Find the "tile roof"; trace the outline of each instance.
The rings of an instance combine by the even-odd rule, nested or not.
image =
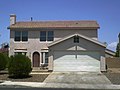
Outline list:
[[[95,21],[91,21],[93,20],[89,21],[83,20],[85,21],[36,21],[22,22],[16,22],[16,24],[14,24],[8,27],[8,29],[13,28],[79,28],[77,29],[82,28],[95,28],[95,29],[99,28],[99,24]]]

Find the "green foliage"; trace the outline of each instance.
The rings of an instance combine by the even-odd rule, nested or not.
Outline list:
[[[5,54],[0,53],[0,71],[5,69],[7,64],[7,56],[3,55]]]
[[[119,50],[119,44],[118,42],[116,49],[115,57],[120,57],[119,54],[120,53]]]
[[[26,77],[30,75],[28,74],[32,71],[31,64],[31,60],[27,57],[25,55],[17,54],[19,55],[11,56],[9,61],[8,68],[9,76],[11,76],[17,78]]]
[[[6,68],[8,68],[8,63],[10,58],[9,57],[6,53],[3,53],[4,56],[6,61]]]

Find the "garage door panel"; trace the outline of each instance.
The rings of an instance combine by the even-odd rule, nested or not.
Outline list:
[[[63,59],[68,59],[66,60],[71,59],[73,58],[74,60],[75,56],[75,52],[63,52],[65,53],[61,52],[54,52],[54,60],[59,59],[59,60],[65,58]],[[67,54],[67,58],[66,56]]]
[[[101,68],[97,67],[96,68],[93,66],[81,66],[77,67],[60,67],[54,68],[54,71],[85,71],[94,72],[99,71],[97,72],[101,71],[99,69]]]
[[[83,64],[81,65],[86,64],[86,62],[89,64],[93,65],[94,64],[98,64],[100,62],[98,61],[92,61],[86,60],[82,61],[84,60],[80,61],[82,60],[77,61],[73,60],[75,61],[71,60],[72,61],[68,60],[70,61],[65,60],[67,61],[63,60],[65,61],[55,61],[54,63],[57,65],[65,65],[63,64],[67,65],[65,64],[75,65],[73,64],[77,65],[78,63],[78,65]]]
[[[54,71],[100,71],[100,64],[99,57],[100,57],[98,52],[74,52],[70,51],[70,52],[63,51],[61,52],[55,52],[54,55]]]

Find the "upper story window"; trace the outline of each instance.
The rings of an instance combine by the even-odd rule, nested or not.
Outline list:
[[[46,31],[41,31],[40,34],[40,41],[46,41]]]
[[[47,41],[53,41],[54,37],[53,31],[48,31],[47,36]]]
[[[15,31],[15,34],[14,41],[28,41],[28,31]]]
[[[79,43],[79,36],[74,36],[74,43]]]
[[[20,41],[21,36],[21,32],[19,31],[15,31],[15,36],[14,41]]]
[[[41,31],[40,34],[40,41],[53,41],[54,39],[54,32],[52,31]]]
[[[26,31],[22,31],[22,41],[28,41],[28,32]]]

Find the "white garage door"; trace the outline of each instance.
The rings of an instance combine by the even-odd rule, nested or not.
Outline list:
[[[98,52],[76,52],[68,51],[70,52],[64,51],[57,51],[55,52],[54,53],[54,71],[100,71],[100,60],[99,62],[100,56]]]

